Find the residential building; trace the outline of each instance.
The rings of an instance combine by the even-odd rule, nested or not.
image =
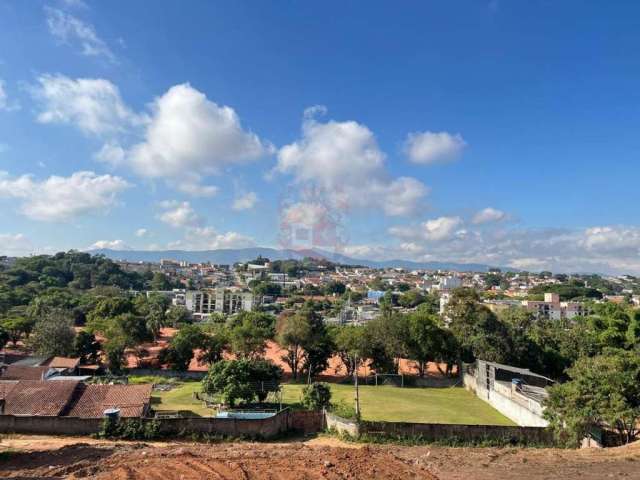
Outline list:
[[[532,312],[538,318],[543,318],[557,320],[571,319],[575,317],[587,315],[588,311],[585,305],[579,302],[561,302],[558,293],[545,293],[544,301],[534,301],[528,300],[522,301],[522,305],[528,310]]]
[[[185,306],[192,314],[194,319],[202,321],[209,319],[213,313],[217,313],[231,315],[243,311],[251,311],[257,303],[253,293],[237,288],[213,288],[193,291],[187,291],[185,297]]]

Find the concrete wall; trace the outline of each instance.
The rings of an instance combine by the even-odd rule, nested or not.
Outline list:
[[[204,417],[182,418],[171,418],[157,420],[161,434],[168,436],[179,436],[193,434],[204,434],[219,435],[231,437],[274,438],[290,429],[290,411],[286,409],[272,417],[263,419],[213,418]],[[0,415],[0,433],[45,434],[72,435],[88,435],[96,433],[100,430],[102,419],[89,419],[66,417],[23,416]],[[143,421],[153,421],[151,418]]]
[[[99,432],[102,420],[100,419],[89,419],[69,417],[37,416],[39,417],[27,416],[0,415],[0,433],[44,434],[71,435],[89,435]]]
[[[320,411],[291,411],[289,414],[289,429],[307,434],[310,433],[315,433],[324,430],[324,413]]]
[[[538,444],[551,445],[553,441],[552,433],[546,429],[537,427],[518,427],[486,425],[467,425],[385,422],[373,422],[365,421],[360,423],[359,429],[360,433],[375,436],[419,437],[426,441],[435,441],[458,440],[470,442],[478,442],[490,440],[507,443]]]
[[[475,377],[465,372],[463,375],[463,383],[465,388],[475,393],[477,397],[488,403],[494,408],[521,427],[544,427],[548,426],[548,422],[542,416],[527,408],[508,397],[495,391],[490,391],[482,386],[478,385]]]
[[[342,435],[348,435],[352,437],[358,437],[360,433],[359,426],[357,422],[345,419],[328,412],[326,412],[325,417],[326,429],[333,430]]]

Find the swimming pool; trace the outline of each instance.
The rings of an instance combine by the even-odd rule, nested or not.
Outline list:
[[[264,419],[269,418],[275,415],[275,412],[241,412],[223,411],[217,413],[215,418],[232,418],[253,420],[258,419]]]

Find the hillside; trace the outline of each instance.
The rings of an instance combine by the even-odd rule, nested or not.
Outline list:
[[[197,251],[171,250],[154,251],[140,250],[122,250],[100,249],[92,250],[91,253],[103,255],[114,260],[122,260],[134,262],[158,262],[162,259],[170,259],[194,263],[209,262],[216,264],[230,264],[252,260],[259,256],[266,257],[272,260],[301,259],[306,256],[320,257],[338,263],[349,265],[361,265],[376,268],[394,268],[438,270],[445,270],[465,272],[472,271],[485,272],[493,267],[485,264],[470,264],[447,262],[417,262],[399,259],[380,261],[365,259],[357,259],[340,254],[317,250],[300,250],[278,249],[263,247],[254,247],[239,249],[224,249]],[[504,271],[514,270],[508,268],[500,267]]]

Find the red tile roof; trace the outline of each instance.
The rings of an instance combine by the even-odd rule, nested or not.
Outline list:
[[[140,417],[144,415],[150,403],[150,398],[152,389],[152,385],[82,385],[82,391],[65,416],[88,418],[100,418],[104,416],[104,410],[111,408],[119,408],[121,417]]]
[[[72,397],[77,387],[79,382],[75,381],[63,381],[57,382],[35,381],[24,380],[16,383],[5,395],[4,415],[56,416],[61,415]]]
[[[46,364],[49,368],[63,368],[74,369],[78,366],[80,362],[80,358],[56,357],[51,358]]]
[[[50,369],[46,366],[28,366],[8,365],[0,374],[0,380],[42,380],[45,373]]]

